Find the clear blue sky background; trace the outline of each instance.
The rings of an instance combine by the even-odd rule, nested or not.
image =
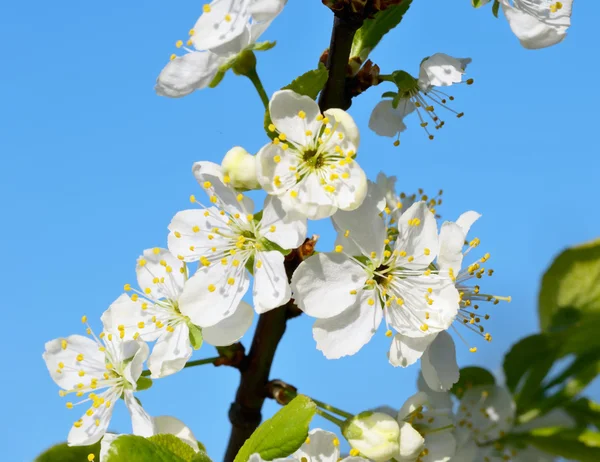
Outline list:
[[[1,200],[3,221],[0,231],[3,260],[0,270],[3,293],[4,332],[0,339],[4,360],[1,446],[4,461],[28,461],[49,444],[64,440],[77,415],[65,408],[41,358],[44,341],[82,331],[81,314],[95,320],[134,278],[135,259],[144,248],[166,245],[166,226],[175,212],[188,206],[188,195],[199,191],[190,170],[194,160],[219,161],[230,147],[241,144],[254,153],[265,143],[262,106],[248,81],[230,74],[216,90],[206,90],[180,100],[161,99],[152,92],[155,78],[201,11],[201,1],[91,2],[34,0],[27,2],[2,2],[0,9],[1,99],[0,106]],[[598,92],[588,83],[600,70],[596,59],[598,7],[591,2],[576,2],[571,33],[562,45],[535,52],[522,49],[503,18],[494,19],[488,7],[473,11],[469,1],[415,1],[401,28],[391,33],[372,56],[385,73],[400,68],[416,74],[421,59],[438,51],[474,60],[468,72],[477,84],[453,89],[456,107],[467,114],[461,121],[451,118],[431,143],[412,118],[400,149],[367,130],[368,116],[385,88],[371,88],[350,110],[363,131],[359,161],[372,179],[381,169],[398,176],[402,190],[444,190],[443,218],[452,219],[471,208],[484,214],[474,231],[482,239],[482,250],[491,252],[496,275],[485,283],[490,292],[513,295],[513,303],[495,306],[489,328],[495,341],[471,355],[465,346],[459,346],[460,365],[479,364],[499,370],[504,352],[518,339],[537,330],[536,300],[541,274],[561,248],[595,238],[600,234],[597,176],[600,166],[597,132]],[[383,404],[399,407],[414,389],[418,366],[405,371],[388,366],[385,355],[389,342],[382,333],[356,356],[333,362],[325,360],[313,345],[310,319],[304,316],[291,322],[276,358],[272,377],[285,379],[307,394],[354,412]],[[237,371],[207,366],[164,379],[139,397],[152,415],[172,414],[188,423],[216,461],[221,458],[229,431],[226,413],[237,386]],[[292,0],[264,37],[279,41],[276,49],[259,55],[259,71],[270,93],[314,66],[329,40],[331,13],[317,0]],[[117,432],[129,432],[129,420],[122,405],[110,427]],[[313,228],[323,235],[322,250],[332,241],[328,223]],[[214,354],[209,346],[196,353],[198,358]],[[264,415],[272,414],[278,406],[268,402]]]

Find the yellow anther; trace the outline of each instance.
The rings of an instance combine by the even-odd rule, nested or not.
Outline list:
[[[73,408],[73,404],[72,402],[68,402],[67,401],[66,406],[68,409],[72,409]]]
[[[429,256],[431,252],[429,248],[425,248],[424,251],[424,255]]]
[[[183,42],[182,40],[178,40],[175,45],[177,48],[181,48],[183,46]]]
[[[282,143],[281,145],[281,149],[285,151],[286,150],[290,147],[289,146],[287,143]]]
[[[85,376],[85,371],[81,370],[78,372],[78,376],[81,377]]]
[[[333,441],[333,445],[337,447],[340,445],[340,442],[338,438],[334,438]]]
[[[174,332],[175,329],[172,327],[174,326],[168,325],[166,328],[167,331],[171,333]]]
[[[360,451],[354,448],[352,448],[349,453],[350,455],[355,457],[359,455],[360,453]]]
[[[91,453],[87,456],[87,460],[90,462],[93,462],[95,458],[95,455],[92,453]]]
[[[300,110],[298,113],[298,117],[302,119],[305,119],[306,117],[306,113],[304,111]]]
[[[276,130],[276,129],[275,125],[271,123],[270,125],[269,123],[268,130],[271,132],[275,132]]]
[[[209,197],[209,199],[211,203],[217,203],[218,201],[218,200],[217,196],[213,195]]]
[[[151,292],[151,288],[145,288],[144,291],[146,294],[150,294]]]
[[[64,340],[61,340],[61,348],[64,350],[66,350],[68,344],[66,339],[62,339]]]
[[[208,288],[209,292],[214,292],[216,289],[215,285],[211,284],[207,286],[209,287]]]
[[[387,250],[384,251],[384,255],[387,259],[388,258],[391,256],[391,251]]]
[[[203,187],[206,189],[211,188],[212,186],[212,185],[210,181],[206,181],[203,183]]]
[[[235,259],[233,261],[232,259],[232,264],[234,267],[238,267],[240,263],[240,261]]]
[[[352,291],[351,289],[349,293],[352,295],[356,295],[357,293],[357,291],[353,289]]]
[[[242,201],[244,197],[243,194],[241,194],[241,193],[236,196],[237,201],[241,202]]]
[[[371,306],[373,306],[375,304],[375,300],[373,298],[369,298],[368,300],[368,304]]]
[[[336,245],[335,248],[335,252],[339,253],[343,251],[343,246],[341,245]]]
[[[475,347],[473,347],[468,350],[472,353],[473,353],[477,352],[477,348]]]
[[[124,291],[130,291],[131,289],[131,285],[129,284],[125,284],[124,287]]]
[[[79,428],[82,426],[83,422],[80,420],[74,423],[74,427]]]
[[[87,321],[87,316],[84,315],[83,317],[82,315],[81,322],[85,324]]]
[[[392,337],[393,333],[391,330],[387,330],[385,333],[386,336],[388,337]]]
[[[310,444],[310,437],[307,437],[305,441],[305,444]]]
[[[226,22],[231,22],[232,19],[231,16],[232,15],[226,14],[224,19],[225,19]]]
[[[426,324],[422,324],[420,327],[420,329],[424,332],[428,331],[429,330],[429,326]]]
[[[203,12],[205,13],[209,13],[211,10],[211,6],[209,4],[205,4],[204,6],[203,4]]]
[[[235,279],[231,277],[232,278],[228,278],[227,282],[229,285],[233,285],[235,283]]]
[[[152,249],[154,250],[152,250],[155,255],[158,255],[160,252],[160,248],[156,247],[154,248]]]
[[[296,198],[298,196],[298,192],[294,190],[290,191],[290,196],[294,198]]]
[[[260,269],[262,266],[262,262],[263,261],[259,260],[256,263],[256,268]]]
[[[407,260],[409,262],[413,262],[414,260],[414,256],[409,256]]]

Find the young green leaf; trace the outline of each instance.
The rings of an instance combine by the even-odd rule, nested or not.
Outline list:
[[[316,411],[316,404],[305,396],[299,395],[259,427],[245,443],[235,458],[234,462],[247,462],[252,454],[257,453],[265,460],[272,460],[276,458],[285,457],[296,451],[305,441],[308,434],[309,425]]]
[[[557,355],[557,347],[554,343],[549,335],[543,334],[537,334],[525,338],[514,344],[510,351],[505,355],[503,367],[506,379],[506,385],[513,394],[525,376],[541,359],[550,357],[555,358]]]
[[[460,371],[460,379],[449,391],[461,399],[465,391],[472,387],[483,385],[494,385],[495,381],[494,376],[486,369],[472,366],[463,368]]]
[[[583,429],[566,429],[557,427],[555,428],[543,428],[535,429],[525,435],[521,435],[523,442],[530,444],[547,453],[573,460],[584,462],[596,462],[600,460],[600,433]]]
[[[374,18],[365,20],[361,28],[359,28],[354,37],[350,57],[360,57],[362,61],[365,61],[370,53],[387,33],[398,25],[409,8],[412,0],[404,0],[399,4],[388,8],[377,13]]]
[[[99,442],[90,446],[74,446],[70,447],[65,443],[58,444],[48,449],[36,458],[34,462],[79,462],[86,461],[89,454],[94,454],[96,462],[99,460],[100,444]]]
[[[112,442],[108,451],[106,462],[190,462],[196,453],[188,446],[189,452],[177,444],[173,442],[171,438],[162,438],[170,436],[178,440],[174,435],[158,435],[147,439],[141,436],[129,435],[121,435]],[[179,440],[180,444],[187,445]],[[178,452],[173,452],[173,449]]]
[[[600,312],[600,239],[568,249],[561,253],[554,261],[543,277],[539,298],[539,312],[541,328],[546,332],[552,326],[554,317],[561,308],[569,308],[589,313],[594,312]],[[553,327],[557,328],[556,319]]]

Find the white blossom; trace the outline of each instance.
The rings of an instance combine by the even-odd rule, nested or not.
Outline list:
[[[251,265],[254,278],[253,297],[255,310],[260,314],[288,302],[291,292],[284,266],[284,256],[281,249],[294,249],[302,244],[306,235],[306,219],[284,210],[278,198],[268,195],[262,213],[254,216],[252,200],[230,187],[231,180],[218,165],[208,162],[197,162],[193,169],[196,178],[208,195],[211,206],[206,208],[192,195],[191,200],[201,208],[178,212],[169,225],[170,231],[168,241],[170,251],[184,262],[199,261],[200,266],[195,275],[186,282],[186,289],[179,301],[187,306],[185,313],[196,325],[211,326],[230,316],[249,287],[250,279],[246,266]]]
[[[279,197],[286,209],[295,210],[314,220],[330,216],[338,210],[354,210],[360,205],[366,193],[366,176],[355,160],[359,142],[358,130],[352,118],[346,113],[338,109],[331,109],[322,114],[316,102],[307,96],[300,95],[290,90],[283,90],[275,93],[268,104],[272,123],[268,128],[277,136],[273,141],[262,148],[257,155],[257,170],[258,180],[267,193]]]
[[[284,7],[286,0],[216,0],[203,6],[203,13],[190,33],[185,45],[182,40],[176,41],[176,47],[186,52],[181,56],[172,54],[170,61],[160,73],[155,88],[158,95],[175,98],[186,96],[194,91],[209,86],[217,77],[221,69],[228,69],[244,50],[265,49],[256,43],[258,39]]]
[[[62,397],[73,395],[82,399],[77,402],[68,401],[65,406],[69,409],[81,406],[87,408],[80,419],[75,421],[69,433],[67,441],[70,446],[81,446],[90,445],[100,440],[108,428],[115,405],[122,397],[128,409],[132,420],[132,426],[135,433],[144,436],[150,436],[153,432],[152,420],[133,396],[142,372],[143,363],[148,356],[149,350],[148,345],[140,340],[129,340],[123,341],[117,336],[102,333],[99,339],[92,334],[92,338],[74,334],[65,338],[59,338],[46,343],[43,357],[52,378],[61,389],[58,394]]]
[[[223,174],[229,176],[231,182],[231,186],[236,189],[241,191],[257,189],[261,188],[257,180],[256,167],[256,158],[241,147],[234,147],[227,152],[222,161],[221,165],[223,170]]]
[[[566,37],[567,31],[571,23],[571,17],[573,0],[556,1],[552,0],[501,0],[502,9],[513,32],[520,41],[523,47],[529,49],[538,49],[548,47],[561,42]]]
[[[393,336],[391,328],[406,337],[422,338],[447,329],[456,315],[458,308],[458,293],[449,277],[430,268],[438,250],[437,223],[424,202],[416,202],[399,218],[394,242],[387,237],[386,227],[380,212],[382,197],[374,183],[369,183],[369,192],[360,208],[353,212],[339,212],[332,218],[338,233],[334,252],[317,254],[302,262],[292,277],[292,287],[297,306],[309,315],[318,318],[313,328],[313,334],[318,347],[329,359],[355,354],[369,341],[383,319],[388,327],[385,335]]]
[[[217,346],[223,346],[233,344],[241,338],[252,323],[254,313],[251,307],[243,301],[239,302],[229,316],[212,325],[194,324],[186,313],[195,310],[189,306],[190,298],[187,294],[188,269],[186,263],[178,259],[165,249],[155,248],[145,250],[137,260],[136,271],[138,283],[140,290],[133,289],[130,284],[125,284],[125,290],[132,295],[122,294],[102,316],[105,331],[125,339],[140,338],[148,342],[157,341],[148,360],[148,366],[154,378],[163,377],[177,372],[183,368],[195,349],[200,348],[203,338],[207,343]]]
[[[398,86],[398,93],[391,92],[384,95],[392,97],[392,99],[384,99],[377,104],[372,113],[369,122],[369,127],[379,135],[389,137],[398,136],[395,145],[399,145],[399,134],[406,129],[404,118],[411,113],[416,111],[420,121],[420,125],[426,132],[430,140],[435,137],[428,129],[430,122],[435,129],[442,128],[445,123],[436,112],[435,106],[443,107],[453,113],[459,118],[463,116],[463,112],[458,112],[448,107],[448,101],[453,101],[454,97],[445,93],[440,88],[462,83],[462,78],[465,73],[467,65],[471,62],[471,58],[454,58],[442,53],[437,53],[425,59],[420,66],[419,79],[415,78],[403,71],[397,71],[392,74],[394,83]],[[474,80],[468,79],[463,83],[472,84]]]
[[[376,462],[383,462],[397,457],[400,453],[399,445],[400,441],[401,430],[397,421],[391,416],[381,412],[376,412],[369,411],[358,414],[346,422],[342,430],[344,435],[353,449],[357,451],[364,456]]]

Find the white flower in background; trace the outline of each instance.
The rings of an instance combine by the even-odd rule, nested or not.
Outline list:
[[[369,182],[369,191],[362,205],[355,212],[338,212],[332,219],[339,233],[334,252],[317,254],[302,262],[292,277],[292,288],[297,306],[308,315],[318,318],[312,331],[318,347],[329,359],[355,354],[369,341],[384,318],[387,326],[386,336],[393,336],[392,328],[403,336],[420,338],[448,329],[458,310],[458,293],[449,277],[430,268],[438,250],[437,223],[424,202],[414,203],[398,220],[396,240],[392,246],[386,235],[386,226],[379,212],[383,198],[375,184]]]
[[[241,191],[258,189],[262,189],[257,179],[256,168],[256,158],[241,147],[234,147],[227,152],[221,163],[223,174],[229,176],[230,180],[230,185],[234,188]]]
[[[101,334],[102,341],[93,335],[88,327],[91,338],[79,335],[74,335],[64,338],[59,338],[46,343],[43,357],[52,378],[61,389],[58,394],[62,397],[73,395],[82,399],[78,402],[67,402],[65,406],[69,409],[79,406],[87,408],[80,419],[74,422],[68,436],[68,445],[73,446],[81,446],[90,445],[100,440],[107,430],[116,403],[123,398],[131,416],[133,431],[142,436],[150,436],[153,432],[152,420],[133,396],[137,382],[142,372],[144,362],[148,356],[149,350],[147,344],[139,340],[122,341],[118,336]],[[87,322],[85,316],[82,321]]]
[[[322,114],[316,102],[307,96],[300,95],[290,90],[283,90],[275,93],[268,104],[272,123],[268,129],[277,136],[270,144],[263,147],[257,155],[257,173],[259,182],[268,194],[278,196],[286,209],[297,210],[308,218],[315,220],[331,216],[337,210],[354,210],[360,205],[366,193],[366,176],[354,159],[358,148],[359,140],[358,130],[352,118],[344,111],[337,109],[331,109]]]
[[[351,456],[341,459],[339,450],[340,442],[335,434],[321,429],[314,429],[310,431],[305,443],[294,453],[285,458],[274,459],[277,461],[300,462],[368,462],[361,457]],[[257,452],[250,457],[249,462],[264,462]]]
[[[201,448],[198,442],[192,432],[182,421],[170,416],[160,416],[152,418],[153,428],[152,436],[164,434],[174,435],[193,449],[195,453],[199,452]],[[118,434],[107,433],[102,440],[100,451],[100,462],[107,462],[109,457],[109,452],[111,457],[118,456],[118,451],[115,447],[111,452],[111,447],[114,441],[124,435]]]
[[[486,270],[482,265],[490,259],[489,253],[466,268],[462,268],[463,258],[473,249],[479,246],[480,240],[474,237],[465,247],[468,232],[475,221],[481,216],[477,212],[470,211],[461,215],[456,222],[445,222],[440,229],[438,258],[434,265],[438,272],[449,275],[458,290],[460,302],[455,324],[464,326],[490,343],[492,335],[484,330],[483,321],[491,319],[489,314],[480,313],[480,302],[489,302],[497,304],[502,300],[510,302],[511,298],[487,294],[481,291],[479,285],[470,285],[469,280],[480,279],[486,274],[490,277],[494,270]],[[407,367],[421,357],[421,367],[425,381],[433,391],[448,391],[459,379],[459,370],[455,355],[455,345],[451,336],[446,332],[419,339],[407,338],[397,334],[391,348],[389,358],[393,365]],[[470,352],[477,352],[477,347],[471,347]]]
[[[344,435],[353,449],[364,456],[376,462],[381,462],[396,458],[401,453],[399,445],[400,441],[401,431],[400,427],[395,419],[389,415],[381,412],[367,411],[354,416],[351,420],[347,421],[342,429]]]
[[[223,346],[233,344],[243,336],[252,323],[254,312],[246,302],[239,302],[229,316],[212,325],[194,325],[187,313],[196,309],[196,303],[190,308],[189,299],[186,295],[188,272],[186,264],[175,257],[166,249],[155,248],[145,250],[137,260],[136,271],[139,290],[133,289],[130,284],[125,284],[125,291],[132,292],[131,296],[124,294],[117,299],[102,316],[105,331],[125,339],[140,338],[148,342],[157,341],[148,360],[148,366],[154,378],[163,377],[180,371],[192,355],[194,349],[200,348],[203,340],[215,346]],[[204,309],[209,310],[211,305],[206,305]]]
[[[194,28],[190,30],[188,39],[185,44],[182,40],[176,41],[176,47],[185,51],[185,55],[179,56],[173,54],[170,61],[160,73],[155,88],[158,95],[175,98],[186,96],[194,91],[209,86],[217,76],[221,68],[228,69],[239,55],[245,50],[266,49],[273,45],[255,43],[258,39],[284,7],[286,0],[217,0],[203,6],[203,11]]]
[[[445,123],[436,113],[435,106],[440,106],[455,114],[459,118],[465,114],[459,113],[447,106],[448,101],[453,101],[454,97],[443,92],[439,87],[445,87],[460,83],[473,84],[473,79],[462,81],[467,65],[471,62],[470,58],[458,59],[438,52],[422,61],[418,79],[403,71],[397,71],[392,74],[392,80],[398,87],[398,92],[387,92],[384,96],[393,98],[381,100],[375,107],[369,121],[369,127],[379,135],[390,137],[398,136],[395,145],[399,145],[399,134],[405,130],[404,118],[416,110],[421,126],[426,132],[430,140],[434,138],[428,128],[430,123],[437,129],[443,127]]]
[[[524,48],[531,49],[538,49],[548,47],[561,42],[566,37],[567,31],[571,23],[572,4],[574,0],[565,0],[561,1],[549,0],[501,0],[502,8],[512,30],[519,40]]]
[[[203,207],[193,195],[191,201],[202,206],[198,209],[181,211],[175,216],[169,226],[170,233],[168,240],[170,251],[183,261],[200,261],[200,266],[196,274],[186,282],[186,289],[179,302],[188,306],[185,314],[196,324],[203,326],[213,325],[230,316],[249,287],[250,278],[246,266],[251,265],[254,278],[253,298],[255,310],[260,314],[288,302],[291,293],[284,265],[284,256],[281,249],[295,249],[303,243],[306,235],[306,219],[284,211],[277,197],[267,196],[262,214],[253,215],[253,204],[251,200],[229,186],[231,178],[222,172],[221,167],[210,162],[197,162],[193,169],[195,176],[208,195],[212,207]]]

